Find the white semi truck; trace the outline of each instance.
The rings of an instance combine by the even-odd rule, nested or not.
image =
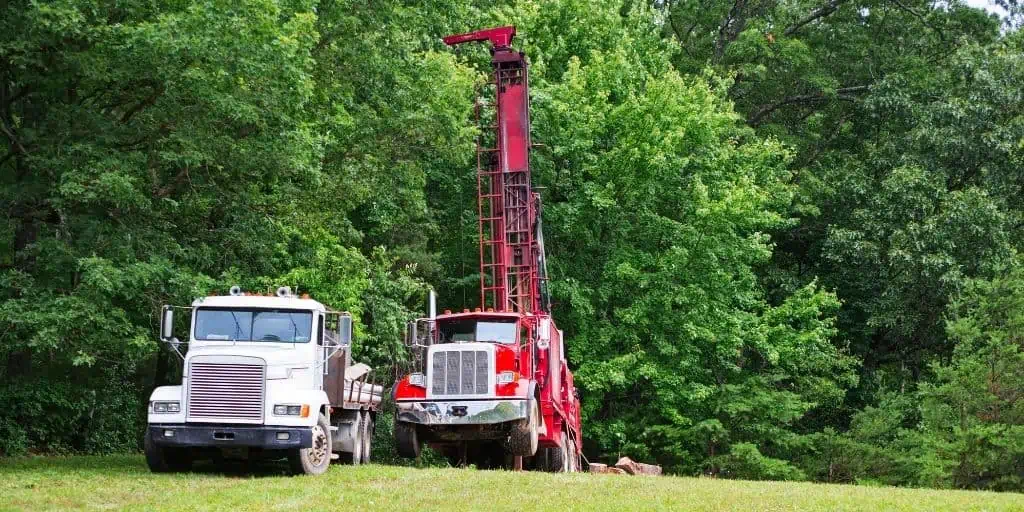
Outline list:
[[[185,471],[198,459],[224,460],[238,458],[249,460],[286,459],[294,474],[322,474],[334,458],[357,464],[369,461],[374,420],[384,390],[373,382],[371,369],[367,365],[354,363],[351,358],[352,319],[348,313],[331,311],[307,296],[297,297],[286,287],[279,288],[274,296],[243,293],[236,285],[227,296],[210,296],[195,300],[191,307],[162,307],[160,336],[184,360],[182,385],[157,387],[151,394],[148,407],[148,423],[144,442],[147,464],[153,472]],[[174,337],[174,310],[190,310],[188,345]]]

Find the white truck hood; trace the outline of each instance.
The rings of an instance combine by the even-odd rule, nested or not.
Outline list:
[[[263,346],[252,344],[231,344],[224,345],[208,345],[191,347],[186,355],[186,372],[188,363],[193,357],[220,356],[230,356],[255,357],[263,359],[268,366],[287,367],[309,367],[312,363],[306,351],[298,348],[283,347],[277,344],[270,344]]]

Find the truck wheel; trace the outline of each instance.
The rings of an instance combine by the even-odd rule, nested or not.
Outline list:
[[[546,465],[545,469],[549,472],[562,473],[569,471],[569,454],[568,439],[564,431],[561,434],[561,446],[552,447],[546,449]]]
[[[295,449],[290,452],[288,458],[291,472],[295,474],[319,475],[327,471],[330,463],[332,451],[331,432],[329,424],[325,416],[320,413],[317,424],[312,429],[312,447]]]
[[[420,457],[421,445],[418,438],[417,425],[396,420],[394,424],[394,435],[396,448],[400,456],[404,458],[414,459]]]
[[[531,400],[530,413],[529,417],[516,423],[512,428],[508,441],[507,446],[509,453],[515,456],[531,456],[536,453],[539,441],[539,429],[540,417],[539,408],[537,400]]]
[[[372,418],[369,412],[366,412],[364,416],[364,429],[362,433],[362,438],[363,442],[361,463],[365,464],[370,463],[371,455],[373,432],[373,423]]]
[[[153,442],[151,433],[148,428],[144,437],[144,449],[146,461],[151,472],[158,473],[188,471],[192,464],[191,455],[186,448],[168,448],[162,447]]]
[[[343,461],[347,464],[354,465],[359,465],[362,460],[363,442],[364,436],[366,417],[361,411],[356,411],[356,415],[353,423],[352,430],[354,436],[352,442],[352,452],[343,452],[342,457]]]

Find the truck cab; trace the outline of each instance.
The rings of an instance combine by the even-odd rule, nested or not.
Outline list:
[[[399,419],[425,424],[453,425],[474,423],[485,416],[491,422],[510,421],[527,417],[528,381],[518,360],[520,345],[520,328],[519,315],[511,313],[468,313],[442,315],[427,329],[430,340],[421,337],[409,344],[421,350],[422,368],[399,381],[396,386],[395,397],[398,403]]]
[[[186,470],[198,458],[287,459],[293,473],[319,474],[325,471],[333,457],[356,464],[370,460],[372,426],[383,389],[373,383],[369,366],[351,362],[351,315],[332,311],[308,296],[298,297],[284,286],[274,295],[244,294],[235,286],[229,295],[204,297],[185,308],[163,307],[161,318],[161,338],[183,359],[182,384],[155,388],[149,400],[145,448],[147,462],[152,471]],[[187,344],[174,337],[174,309],[190,312]]]

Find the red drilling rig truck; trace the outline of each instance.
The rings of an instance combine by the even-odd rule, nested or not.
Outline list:
[[[579,400],[566,360],[562,334],[551,317],[541,219],[541,198],[531,187],[529,156],[531,150],[527,62],[524,54],[510,47],[516,28],[509,26],[444,37],[449,47],[470,42],[490,43],[493,73],[485,89],[494,89],[494,103],[478,95],[474,110],[482,131],[477,140],[477,166],[481,307],[437,315],[432,294],[429,317],[410,322],[405,337],[411,352],[411,372],[396,382],[393,394],[397,407],[394,432],[398,452],[404,457],[417,458],[424,443],[436,448],[454,464],[472,463],[480,467],[527,467],[568,473],[580,468],[581,432]]]

